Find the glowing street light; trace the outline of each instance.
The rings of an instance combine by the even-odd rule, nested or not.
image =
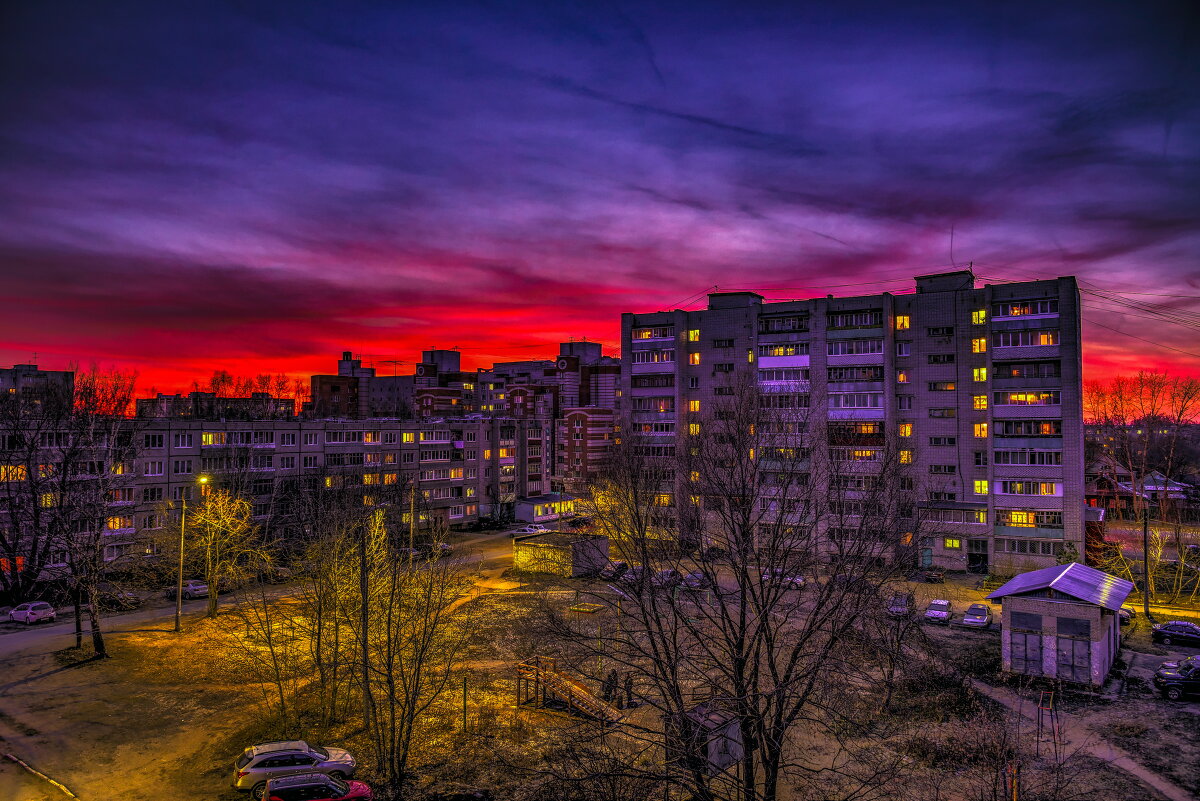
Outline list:
[[[181,497],[182,504],[181,511],[179,551],[175,620],[174,631],[177,633],[181,631],[181,619],[183,598],[185,529],[187,498],[185,493]],[[204,485],[208,483],[209,477],[201,474],[196,480],[199,485]]]

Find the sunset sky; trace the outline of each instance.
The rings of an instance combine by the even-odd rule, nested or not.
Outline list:
[[[1194,3],[903,3],[362,2],[88,2],[5,3],[0,25],[0,366],[36,359],[48,369],[93,361],[138,369],[144,385],[172,391],[212,372],[330,372],[343,349],[379,360],[418,361],[420,349],[461,346],[467,367],[555,352],[557,341],[586,337],[616,348],[620,312],[695,306],[708,288],[754,289],[774,299],[911,290],[913,276],[972,263],[984,282],[1077,274],[1085,293],[1085,360],[1089,378],[1156,365],[1200,376],[1200,29]]]

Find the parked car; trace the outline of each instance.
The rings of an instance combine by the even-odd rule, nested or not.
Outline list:
[[[1200,625],[1185,621],[1171,621],[1166,623],[1153,625],[1151,635],[1154,642],[1166,645],[1178,644],[1179,645],[1200,646]]]
[[[40,601],[20,604],[13,608],[8,614],[8,620],[30,625],[42,622],[53,623],[56,619],[56,610],[48,603]]]
[[[510,532],[510,536],[516,537],[514,536],[546,533],[550,531],[546,526],[538,524],[530,524],[514,530]]]
[[[679,571],[672,568],[664,568],[651,578],[651,585],[656,588],[665,589],[669,589],[679,585],[683,581],[683,576]]]
[[[716,546],[710,546],[701,550],[697,556],[700,561],[707,562],[714,562],[724,559],[727,555],[725,550]]]
[[[121,588],[107,582],[101,582],[97,584],[98,601],[101,607],[109,610],[126,611],[138,608],[143,604],[142,599],[135,593],[129,590]]]
[[[183,599],[189,600],[206,597],[209,595],[209,586],[200,580],[187,580],[183,582]],[[168,587],[165,594],[168,599],[175,600],[177,589],[176,585]]]
[[[945,583],[945,570],[933,568],[922,570],[921,574],[922,580],[927,583]]]
[[[636,565],[630,565],[617,579],[623,583],[632,584],[640,583],[645,578],[646,570],[644,566]]]
[[[912,593],[894,593],[888,603],[886,610],[888,615],[894,618],[903,618],[911,615],[913,611],[914,599]]]
[[[252,746],[244,750],[235,763],[234,788],[242,791],[249,790],[255,799],[262,799],[269,780],[300,774],[308,776],[321,775],[342,779],[353,776],[357,765],[350,753],[338,748],[310,746],[307,742],[300,740],[270,742]]]
[[[260,583],[273,584],[280,584],[293,579],[293,572],[289,568],[278,566],[271,566],[262,570],[258,573],[257,578]]]
[[[768,568],[762,572],[761,579],[764,584],[773,585],[780,585],[785,589],[801,589],[805,584],[805,580],[802,576],[789,572],[783,568]]]
[[[1133,607],[1127,606],[1123,606],[1118,611],[1119,622],[1121,626],[1128,626],[1136,620],[1136,611]]]
[[[1200,695],[1200,658],[1190,657],[1177,663],[1164,663],[1154,674],[1153,683],[1162,695],[1169,700],[1177,701],[1188,695]]]
[[[712,582],[708,576],[701,571],[692,571],[682,576],[680,580],[680,585],[686,589],[693,590],[703,590],[712,587]]]
[[[948,600],[942,599],[935,599],[928,605],[924,615],[925,622],[943,624],[947,624],[952,620],[953,614],[952,605]]]
[[[1200,655],[1192,655],[1176,661],[1168,661],[1161,663],[1159,667],[1173,670],[1185,665],[1193,665],[1200,666]]]
[[[269,801],[372,801],[373,795],[368,785],[360,781],[348,781],[317,773],[310,773],[271,779],[265,792]]]
[[[623,561],[617,560],[609,563],[599,571],[598,575],[600,579],[611,580],[617,578],[623,574],[628,569],[628,565]]]
[[[991,607],[985,604],[976,603],[970,606],[964,614],[960,624],[967,627],[983,629],[989,628],[991,624],[993,615]]]
[[[422,545],[420,549],[423,554],[429,558],[434,560],[451,555],[453,552],[453,546],[445,542],[435,542]]]

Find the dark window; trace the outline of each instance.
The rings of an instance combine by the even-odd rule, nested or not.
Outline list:
[[[713,339],[713,348],[730,348],[734,346],[734,339]]]
[[[1090,638],[1091,632],[1091,621],[1087,619],[1083,619],[1060,617],[1057,620],[1057,632],[1058,636],[1064,636],[1086,638]]]
[[[947,364],[954,363],[955,359],[955,354],[932,354],[928,356],[928,364]]]
[[[955,329],[951,326],[947,326],[945,327],[931,327],[927,328],[927,335],[931,337],[952,337]]]
[[[1021,630],[1034,632],[1038,632],[1042,631],[1042,616],[1037,614],[1016,612],[1012,612],[1010,618],[1011,627],[1015,630]]]

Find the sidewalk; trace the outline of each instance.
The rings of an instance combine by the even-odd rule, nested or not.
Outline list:
[[[1134,759],[1129,753],[1106,741],[1070,714],[1059,710],[1057,715],[1064,748],[1078,748],[1126,772],[1171,801],[1196,801],[1192,793],[1149,769]],[[973,678],[972,683],[976,690],[1011,710],[1032,721],[1037,720],[1037,702],[1032,699],[1023,699],[1013,690],[1003,687],[994,687]]]

